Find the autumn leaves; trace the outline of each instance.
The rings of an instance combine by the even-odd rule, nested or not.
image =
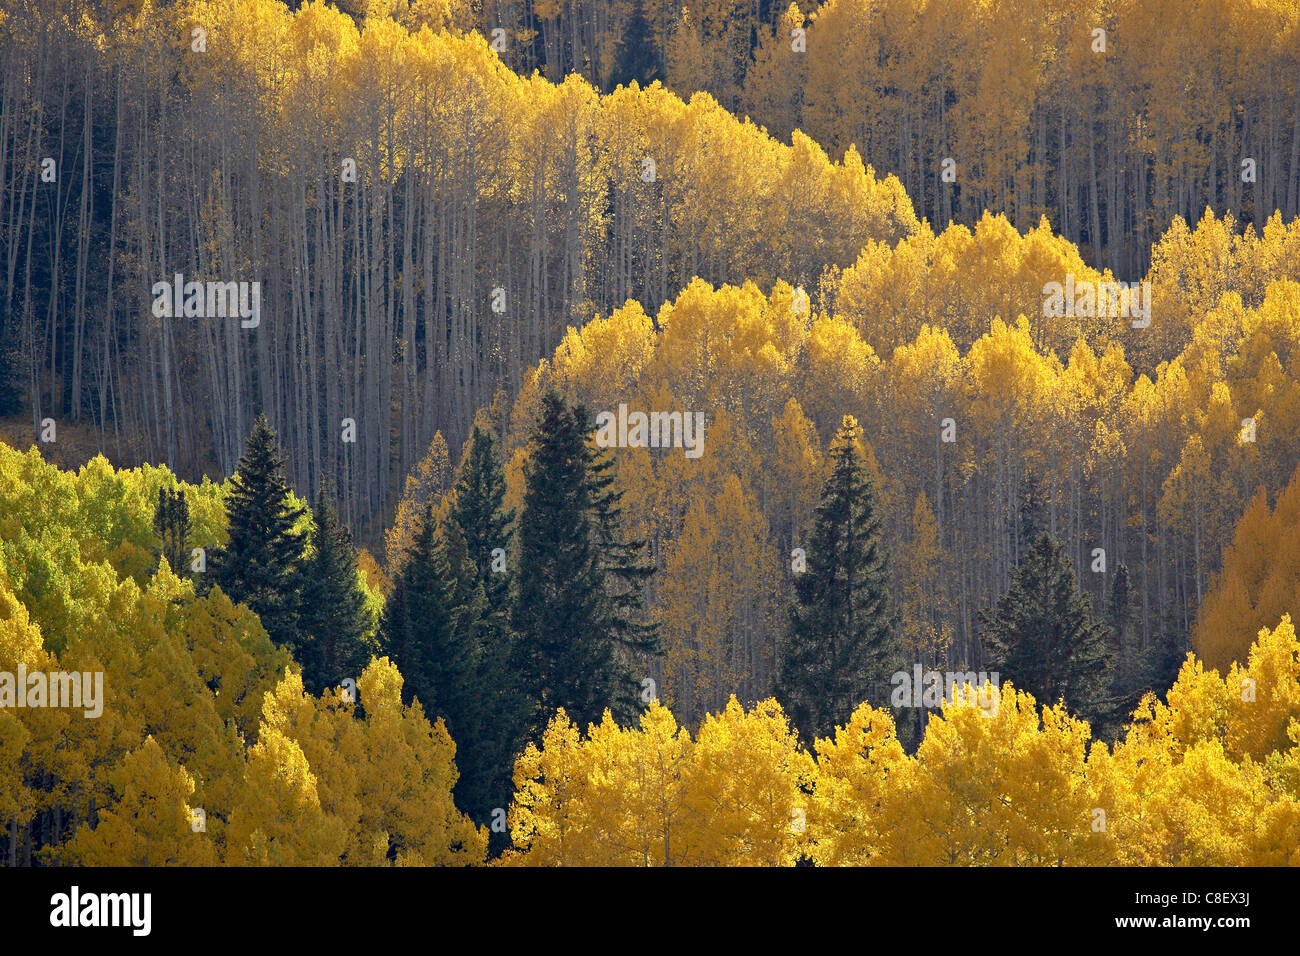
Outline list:
[[[561,713],[536,747],[531,744],[516,768],[517,797],[509,819],[516,850],[505,862],[542,865],[789,865],[805,857],[821,865],[1218,865],[1295,865],[1300,836],[1300,789],[1296,787],[1300,736],[1300,646],[1289,618],[1259,636],[1248,664],[1222,677],[1189,660],[1170,692],[1168,705],[1148,697],[1124,741],[1112,747],[1091,741],[1088,725],[1004,683],[992,715],[959,703],[933,715],[914,754],[901,746],[890,711],[864,703],[810,751],[802,748],[773,700],[745,709],[733,698],[722,713],[707,718],[694,737],[657,703],[632,727],[621,727],[608,718],[583,732]],[[1269,689],[1244,696],[1243,685]]]

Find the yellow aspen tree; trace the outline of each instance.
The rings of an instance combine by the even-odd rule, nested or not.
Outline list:
[[[451,795],[458,776],[454,761],[456,748],[440,717],[431,724],[417,701],[406,707],[401,702],[402,677],[387,657],[373,660],[358,681],[358,690],[365,712],[365,762],[361,770],[358,798],[363,808],[362,831],[388,833],[389,849],[397,865],[472,865],[484,862],[488,833],[456,809]]]
[[[278,866],[337,866],[346,848],[346,830],[340,821],[327,815],[321,807],[315,777],[301,748],[281,731],[263,726],[257,742],[248,750],[243,785],[238,802],[231,812],[227,833],[226,861],[233,865]]]
[[[1284,614],[1273,629],[1261,628],[1244,664],[1235,662],[1224,677],[1226,706],[1224,747],[1230,758],[1236,760],[1249,757],[1262,762],[1269,754],[1289,747],[1288,729],[1292,721],[1300,718],[1300,646],[1290,614]]]
[[[0,773],[0,799],[3,803],[3,823],[8,824],[14,833],[20,825],[25,828],[36,811],[41,795],[27,781],[47,771],[54,754],[40,753],[53,742],[41,739],[58,734],[69,718],[63,711],[49,709],[6,709],[0,709],[0,758],[5,772]],[[16,675],[20,664],[35,671],[45,668],[50,660],[44,651],[39,628],[31,622],[26,608],[9,589],[8,577],[0,565],[0,670]],[[16,856],[16,847],[11,847],[10,853]],[[12,865],[17,859],[7,861]]]
[[[246,737],[254,736],[262,713],[263,695],[274,687],[278,676],[290,660],[288,652],[273,645],[255,614],[243,605],[235,607],[217,586],[204,598],[182,603],[176,611],[171,627],[186,640],[199,677],[210,684],[217,684],[222,692],[215,695],[216,712],[222,721],[231,722]]]
[[[809,856],[820,866],[871,865],[895,858],[894,843],[908,838],[911,831],[899,830],[908,814],[906,803],[907,786],[903,781],[915,762],[905,754],[896,736],[893,718],[889,710],[864,703],[855,710],[847,724],[836,728],[833,737],[818,739],[815,744],[817,769],[814,790],[808,811]]]
[[[386,865],[388,845],[385,833],[380,851],[375,851],[379,836],[362,828],[361,819],[365,811],[360,798],[362,779],[367,770],[364,723],[354,717],[354,707],[344,703],[341,692],[328,691],[319,700],[304,692],[300,670],[292,666],[264,700],[264,726],[287,736],[300,747],[314,775],[322,812],[339,821],[346,833],[346,846],[341,858],[346,865]]]
[[[1236,525],[1232,541],[1224,550],[1221,571],[1200,610],[1192,637],[1192,645],[1200,659],[1212,668],[1225,668],[1239,656],[1244,656],[1261,623],[1254,613],[1254,605],[1269,571],[1270,560],[1283,543],[1269,506],[1267,494],[1261,488],[1251,499]]]
[[[194,780],[184,768],[171,763],[151,734],[110,773],[115,800],[98,812],[98,824],[81,828],[58,855],[61,862],[87,866],[215,866],[219,858],[213,835],[207,832],[204,810],[193,805]]]
[[[916,497],[912,515],[912,529],[910,540],[900,549],[897,561],[903,596],[901,611],[903,637],[907,660],[922,662],[927,668],[944,660],[953,638],[953,626],[944,619],[945,609],[949,607],[945,575],[942,571],[942,553],[939,545],[937,524],[927,496],[923,492]]]
[[[678,727],[669,709],[653,700],[642,716],[638,727],[619,728],[607,710],[601,725],[593,725],[583,747],[589,757],[584,824],[596,838],[589,846],[599,855],[587,861],[601,865],[671,866],[682,861],[694,832],[687,817],[686,795],[687,771],[694,749],[688,729]]]
[[[809,526],[819,498],[824,465],[820,441],[812,421],[804,415],[802,407],[797,398],[792,397],[787,400],[780,416],[771,419],[772,441],[763,473],[771,486],[769,511],[773,516],[773,537],[779,549],[786,554],[801,541],[805,529]]]
[[[1300,802],[1275,790],[1264,765],[1247,758],[1238,764],[1227,757],[1220,741],[1203,739],[1193,745],[1178,759],[1152,752],[1150,746],[1118,747],[1111,772],[1127,779],[1121,791],[1127,795],[1106,817],[1117,851],[1119,865],[1202,866],[1295,865],[1300,838]],[[1105,773],[1103,760],[1096,771],[1099,780]]]
[[[896,851],[910,862],[946,865],[1062,865],[1082,857],[1095,839],[1090,826],[1096,799],[1085,773],[1090,735],[1088,724],[1070,717],[1061,706],[1039,710],[1032,696],[1004,683],[999,687],[958,687],[940,717],[932,717],[915,757],[916,773],[909,777],[909,804],[919,819],[918,840]]]
[[[849,322],[837,317],[820,317],[814,323],[810,331],[804,359],[807,366],[808,385],[802,396],[802,408],[816,426],[819,434],[829,436],[838,428],[844,414],[867,407],[870,395],[881,384],[881,360]]]
[[[792,2],[779,17],[774,27],[759,30],[759,41],[753,52],[753,61],[746,70],[740,104],[743,109],[765,125],[774,136],[785,141],[798,126],[807,54],[807,34],[804,17],[797,4]]]
[[[1168,704],[1148,695],[1112,758],[1096,760],[1090,771],[1100,789],[1112,795],[1108,816],[1120,863],[1127,865],[1279,865],[1296,862],[1298,809],[1287,769],[1294,761],[1296,716],[1300,709],[1300,677],[1294,657],[1300,649],[1288,617],[1275,630],[1262,629],[1246,667],[1234,664],[1226,678],[1189,656],[1168,696]]]
[[[728,475],[717,498],[697,497],[685,517],[677,549],[668,560],[662,590],[665,631],[665,696],[686,722],[697,723],[705,713],[719,711],[734,692],[754,699],[766,689],[774,654],[772,642],[774,607],[770,599],[776,588],[767,523],[754,500],[734,475]]]
[[[778,703],[772,699],[758,702],[747,712],[733,696],[721,714],[707,716],[696,737],[687,784],[692,837],[683,861],[695,865],[739,865],[790,866],[803,855],[809,795],[817,767],[811,756],[802,749]]]
[[[593,835],[587,832],[585,824],[586,779],[580,731],[560,708],[548,724],[539,745],[531,741],[517,761],[514,774],[516,794],[509,812],[509,823],[512,840],[518,852],[506,862],[545,866],[581,865],[589,852]]]

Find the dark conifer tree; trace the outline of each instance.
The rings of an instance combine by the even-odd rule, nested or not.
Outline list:
[[[209,558],[209,574],[202,579],[204,584],[216,583],[236,603],[242,602],[258,614],[265,629],[277,645],[291,644],[296,634],[296,616],[299,605],[298,585],[303,553],[303,534],[293,529],[305,509],[294,504],[282,471],[285,461],[264,415],[259,413],[246,444],[246,449],[231,480],[226,502],[229,536],[227,546],[214,549]]]
[[[517,656],[509,623],[510,574],[508,561],[513,535],[514,509],[504,509],[505,478],[492,431],[475,424],[467,452],[461,464],[446,527],[449,558],[462,551],[472,577],[482,589],[485,600],[479,623],[475,671],[481,695],[479,712],[482,716],[472,738],[456,736],[460,777],[455,792],[458,806],[481,824],[490,825],[494,809],[508,807],[513,794],[513,765],[522,749],[532,715],[530,701],[511,666]],[[503,849],[509,838],[503,832],[491,831],[492,848]]]
[[[447,648],[452,665],[442,670],[444,685],[432,688],[432,698],[457,746],[456,764],[460,775],[453,792],[458,807],[481,824],[489,824],[494,808],[507,808],[513,793],[512,771],[517,749],[521,751],[527,700],[508,670],[509,657],[502,657],[497,630],[501,620],[489,614],[488,601],[475,564],[470,560],[463,534],[455,522],[448,520],[438,528],[439,544],[449,578],[449,602],[455,615],[454,640]]]
[[[1156,633],[1150,646],[1144,650],[1140,658],[1141,686],[1163,697],[1173,684],[1191,649],[1186,636],[1177,629],[1167,628]]]
[[[530,703],[500,649],[499,620],[491,614],[477,565],[470,558],[464,534],[451,516],[439,524],[430,501],[396,581],[380,627],[384,649],[404,676],[407,699],[418,698],[430,719],[442,718],[457,748],[456,765],[460,775],[453,792],[458,808],[481,824],[490,824],[495,809],[506,809],[513,794],[513,763],[524,736],[525,720],[531,716]],[[493,834],[495,849],[503,848],[504,834]]]
[[[1050,706],[1062,699],[1071,713],[1095,723],[1104,720],[1112,708],[1106,627],[1092,619],[1089,599],[1078,588],[1071,563],[1058,542],[1045,532],[1034,541],[1012,578],[1010,587],[993,610],[981,612],[981,638],[988,657],[988,668],[998,670],[1001,679],[1031,693],[1041,705]]]
[[[464,699],[475,693],[474,667],[477,624],[485,602],[479,588],[471,603],[465,603],[466,591],[452,569],[431,500],[426,506],[417,533],[408,550],[382,623],[384,649],[402,673],[406,699],[418,698],[430,719],[442,715],[451,730],[451,714],[465,711]]]
[[[831,472],[824,485],[806,548],[807,570],[795,576],[795,599],[790,608],[787,634],[779,650],[775,694],[806,741],[833,733],[862,701],[881,699],[892,672],[901,665],[895,617],[888,594],[888,564],[872,483],[857,445],[859,426],[847,415],[830,448]]]
[[[617,48],[616,57],[611,79],[613,85],[627,85],[635,81],[643,88],[657,79],[663,79],[665,74],[662,55],[655,41],[651,24],[645,14],[642,0],[634,0],[633,8]]]
[[[639,686],[634,670],[642,656],[658,652],[657,632],[637,620],[643,583],[650,570],[636,560],[645,542],[623,542],[618,494],[611,489],[611,461],[588,444],[589,423],[584,407],[571,408],[553,391],[543,397],[540,415],[530,439],[524,504],[519,523],[518,563],[511,621],[518,638],[517,671],[536,706],[532,728],[535,732],[561,706],[579,726],[599,721],[608,707],[618,720],[629,721],[639,709]]]
[[[506,486],[503,467],[498,456],[496,440],[492,432],[477,425],[473,426],[469,448],[459,470],[450,516],[463,534],[468,557],[474,564],[488,600],[489,612],[504,614],[507,610],[510,578],[508,571],[494,566],[496,550],[509,554],[513,535],[514,509],[504,509]]]
[[[1100,701],[1096,709],[1096,725],[1094,729],[1098,737],[1113,741],[1122,733],[1144,693],[1149,689],[1134,626],[1131,576],[1126,564],[1120,563],[1115,569],[1106,608],[1107,650],[1110,666],[1108,699]]]
[[[1137,679],[1137,663],[1138,649],[1134,642],[1131,579],[1126,564],[1121,563],[1116,567],[1111,587],[1107,609],[1107,623],[1110,633],[1109,651],[1114,663],[1115,682],[1118,688],[1129,689]]]
[[[312,535],[313,551],[303,564],[300,592],[301,598],[295,654],[303,669],[304,684],[311,693],[317,694],[349,677],[356,679],[368,664],[373,651],[366,641],[367,627],[365,596],[358,579],[357,559],[347,528],[339,524],[334,510],[322,488],[312,509],[314,524]]]

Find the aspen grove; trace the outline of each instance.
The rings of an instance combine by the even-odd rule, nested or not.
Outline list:
[[[1295,865],[1300,858],[1300,162],[1300,8],[1291,0],[1145,2],[926,0],[0,0],[0,862],[7,866]]]

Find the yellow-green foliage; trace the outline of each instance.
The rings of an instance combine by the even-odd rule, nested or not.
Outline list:
[[[401,705],[401,675],[384,659],[373,661],[358,681],[365,719],[336,692],[319,699],[303,694],[300,674],[287,651],[274,647],[254,612],[233,604],[218,588],[199,598],[187,569],[153,571],[153,508],[159,485],[176,485],[165,467],[116,471],[99,457],[74,475],[0,445],[0,671],[73,671],[103,674],[102,715],[65,708],[0,708],[0,816],[24,829],[40,814],[53,828],[40,856],[51,862],[97,864],[357,864],[481,862],[487,839],[452,804],[454,746],[439,720],[431,725],[418,707]],[[219,543],[225,534],[221,487],[187,485],[196,545]],[[367,589],[372,623],[383,599]],[[193,829],[194,810],[203,810],[203,829]],[[287,710],[308,716],[294,722]]]
[[[1224,677],[1189,656],[1165,702],[1149,695],[1115,747],[1092,741],[1088,725],[1003,683],[997,709],[955,703],[934,714],[914,755],[902,749],[889,711],[864,702],[846,725],[805,752],[774,700],[743,708],[734,698],[691,733],[655,702],[634,728],[606,721],[582,731],[560,713],[516,764],[516,802],[510,810],[511,864],[789,865],[804,855],[821,864],[1173,864],[1238,865],[1295,863],[1300,834],[1300,649],[1290,617],[1282,617]],[[120,529],[146,498],[128,490],[140,473],[90,468],[80,475],[61,474],[0,445],[5,501],[32,507],[32,483],[67,505],[41,520],[15,506],[5,511],[7,545],[0,568],[0,669],[103,671],[104,713],[95,719],[61,708],[0,709],[0,816],[23,825],[58,808],[62,822],[40,855],[49,862],[171,864],[450,864],[483,862],[487,837],[452,805],[455,747],[442,724],[401,701],[401,676],[385,658],[372,661],[359,682],[364,720],[337,690],[316,698],[304,693],[298,668],[270,642],[256,617],[219,592],[197,599],[192,582],[165,568],[140,583],[105,558],[83,561],[71,528],[90,519]]]

